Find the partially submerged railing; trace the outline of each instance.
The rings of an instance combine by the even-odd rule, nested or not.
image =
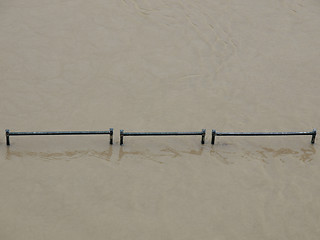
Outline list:
[[[123,140],[124,136],[173,136],[190,135],[198,135],[202,136],[201,141],[202,144],[206,143],[205,142],[205,138],[206,130],[204,129],[203,128],[201,132],[124,132],[124,130],[120,130],[120,145],[123,145]]]
[[[10,136],[17,136],[40,135],[89,135],[106,134],[110,135],[110,144],[113,144],[113,127],[108,131],[62,131],[40,132],[10,132],[7,128],[6,133],[6,143],[9,147],[10,143]],[[312,135],[311,142],[314,145],[316,136],[316,129],[312,129],[314,130],[310,132],[217,132],[216,130],[212,130],[212,137],[211,144],[215,144],[215,140],[216,136],[281,136],[304,135]],[[125,132],[124,130],[120,130],[120,145],[123,145],[124,136],[173,136],[194,135],[201,135],[201,143],[204,144],[205,140],[206,130],[203,128],[201,132]]]
[[[310,132],[216,132],[216,130],[212,130],[212,137],[211,144],[214,144],[215,142],[215,137],[218,136],[283,136],[302,135],[312,135],[311,142],[313,145],[315,142],[316,133],[316,129],[312,129],[314,130]]]
[[[113,128],[109,128],[111,129],[108,131],[60,131],[42,132],[10,132],[9,129],[6,129],[6,143],[9,147],[10,143],[10,136],[20,136],[39,135],[102,135],[100,134],[110,135],[110,144],[113,144]]]

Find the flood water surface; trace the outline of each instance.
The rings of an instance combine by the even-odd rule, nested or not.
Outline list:
[[[70,0],[39,1],[3,0],[0,4],[0,88],[0,129],[3,133],[0,142],[0,240],[31,239],[98,239],[223,239],[319,239],[320,233],[320,154],[319,143],[310,144],[311,136],[263,137],[216,137],[215,145],[210,145],[212,128],[220,132],[309,131],[320,126],[319,100],[320,52],[320,2],[311,0],[277,1],[134,1],[92,1]],[[6,147],[4,130],[19,131],[108,130],[113,127],[115,132],[114,145],[109,145],[109,136],[11,136],[11,147]],[[206,144],[202,145],[200,136],[146,137],[125,137],[123,146],[119,145],[119,129],[127,131],[200,131],[207,128]]]

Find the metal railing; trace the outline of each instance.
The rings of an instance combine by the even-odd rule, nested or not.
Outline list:
[[[201,132],[124,132],[124,130],[120,130],[120,145],[123,145],[123,140],[124,136],[173,136],[190,135],[200,135],[202,136],[201,140],[201,144],[204,144],[205,142],[205,138],[206,130],[204,129],[203,128]]]
[[[111,129],[108,131],[60,131],[42,132],[10,132],[9,129],[7,129],[5,130],[6,134],[6,143],[9,147],[10,143],[10,136],[21,136],[40,135],[97,135],[106,134],[110,135],[110,144],[113,144],[113,128],[109,128]]]
[[[212,137],[211,144],[214,144],[215,142],[215,137],[218,136],[283,136],[302,135],[312,135],[311,142],[313,145],[315,142],[316,133],[316,129],[312,129],[314,130],[310,132],[216,132],[216,130],[212,130]]]
[[[113,127],[108,131],[62,131],[40,132],[11,132],[7,129],[5,130],[6,136],[6,143],[9,147],[10,143],[10,136],[17,136],[40,135],[97,135],[106,134],[110,135],[110,144],[113,144]],[[316,129],[312,129],[314,130],[310,132],[217,132],[216,130],[212,130],[212,134],[211,145],[215,144],[215,140],[216,136],[281,136],[304,135],[312,135],[311,142],[314,145],[316,136]],[[195,135],[201,135],[201,144],[205,143],[206,130],[203,128],[201,132],[125,132],[124,130],[120,130],[120,145],[123,145],[124,136],[172,136]]]

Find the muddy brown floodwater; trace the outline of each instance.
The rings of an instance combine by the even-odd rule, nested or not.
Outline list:
[[[217,137],[215,146],[211,146],[208,133],[205,145],[200,145],[200,136],[167,137],[127,137],[123,146],[119,146],[119,130],[134,131],[200,131],[205,128],[209,134],[212,128],[218,131],[310,131],[314,128],[320,129],[320,46],[320,2],[315,0],[214,1],[96,0],[1,0],[0,6],[0,141],[0,239],[65,240],[145,239],[150,240],[239,239],[248,240],[263,239],[318,240],[320,236],[320,141],[310,145],[311,136],[273,137]],[[4,130],[21,131],[107,130],[111,127],[115,129],[115,145],[109,146],[109,136],[28,136],[12,137],[10,148],[5,145]]]

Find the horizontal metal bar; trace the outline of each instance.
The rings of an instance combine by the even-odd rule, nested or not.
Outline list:
[[[216,136],[267,136],[284,135],[311,135],[314,133],[310,132],[216,132]]]
[[[311,143],[314,144],[315,140],[316,133],[316,129],[312,129],[314,130],[310,132],[217,132],[214,130],[212,130],[212,137],[211,144],[214,144],[215,142],[215,136],[283,136],[302,135],[312,135]]]
[[[6,133],[7,146],[8,145],[10,145],[10,141],[9,137],[12,136],[21,136],[40,135],[102,135],[100,134],[110,135],[110,144],[113,144],[113,128],[109,128],[111,129],[108,131],[55,131],[37,132],[10,132],[7,128]]]
[[[202,132],[124,132],[123,135],[126,136],[166,136],[185,135],[202,135]]]
[[[9,132],[10,137],[11,136],[15,136],[32,135],[88,135],[105,134],[110,134],[110,131],[52,131],[48,132]]]
[[[202,137],[201,143],[204,144],[205,138],[205,136],[206,130],[204,129],[203,128],[201,132],[124,132],[124,130],[120,130],[120,145],[124,144],[123,143],[123,137],[126,136],[173,136],[192,135],[201,135]]]

